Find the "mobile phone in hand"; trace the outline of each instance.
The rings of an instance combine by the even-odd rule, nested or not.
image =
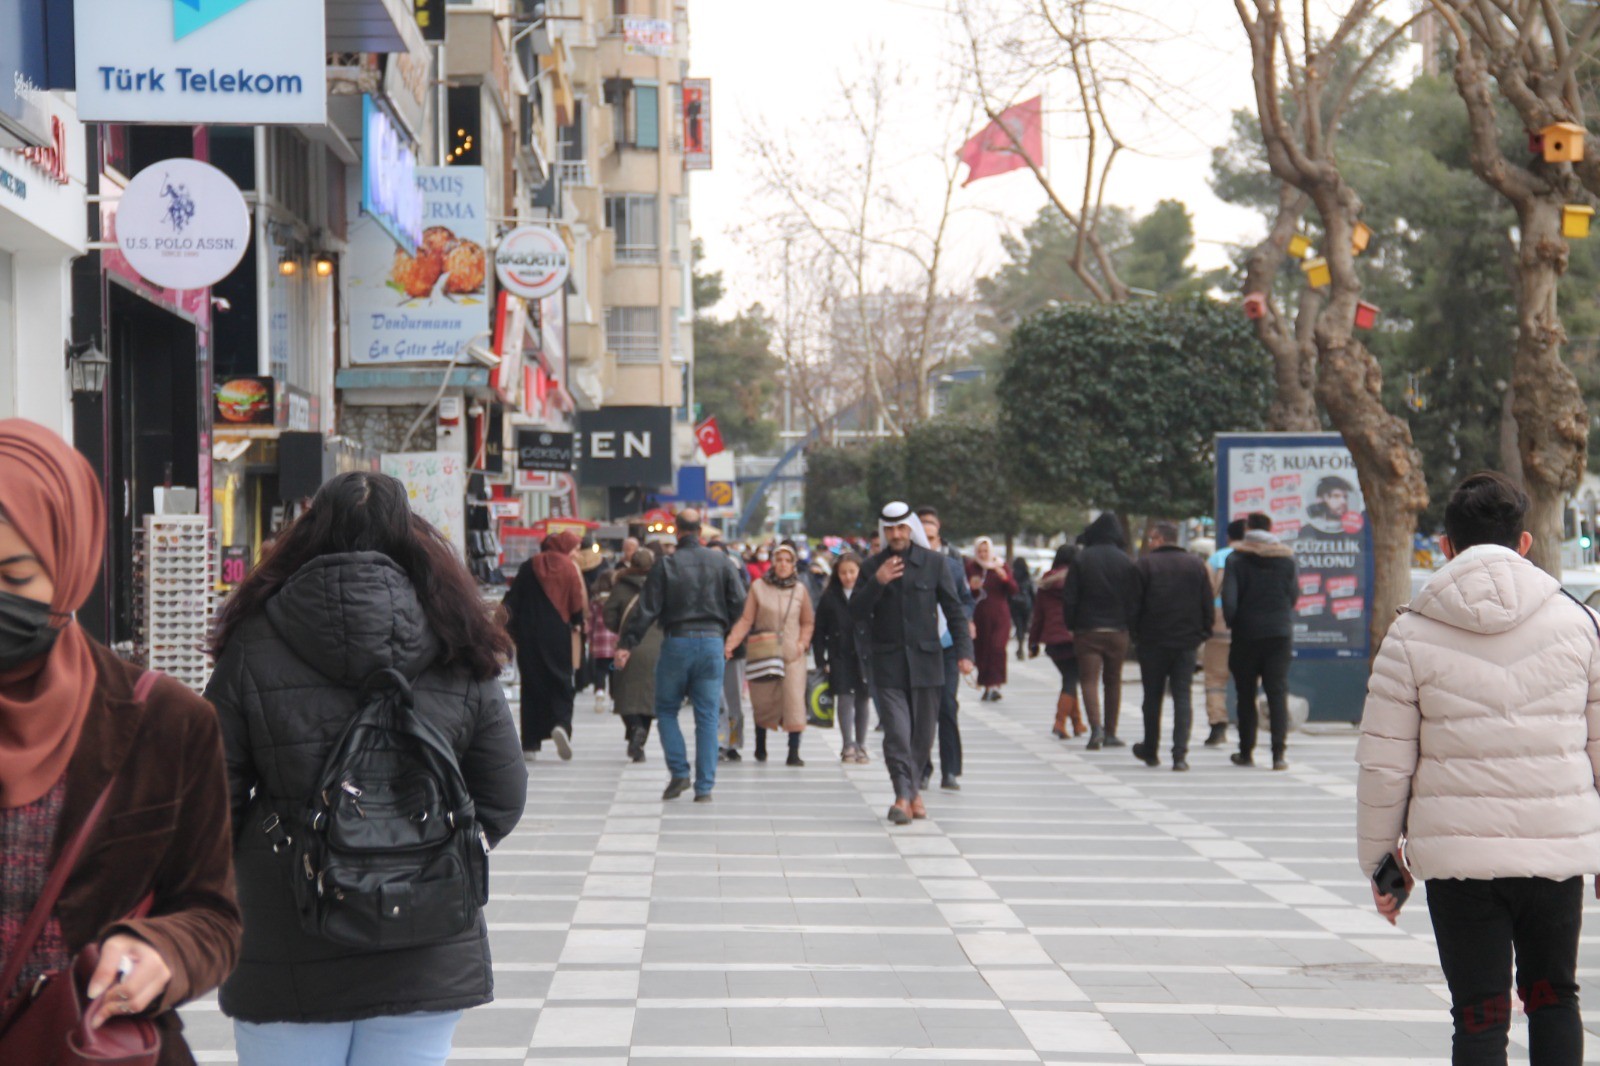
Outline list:
[[[1399,906],[1403,906],[1409,896],[1404,873],[1392,853],[1385,855],[1373,876],[1373,881],[1379,893],[1394,898]]]

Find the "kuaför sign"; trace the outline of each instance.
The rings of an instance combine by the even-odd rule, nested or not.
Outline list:
[[[322,125],[326,120],[324,0],[74,0],[78,116],[85,121],[145,123],[295,124]]]

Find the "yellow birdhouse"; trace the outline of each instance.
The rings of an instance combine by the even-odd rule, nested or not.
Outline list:
[[[1562,207],[1562,233],[1565,238],[1582,239],[1589,237],[1591,221],[1595,213],[1595,208],[1585,205],[1568,204]]]
[[[1568,122],[1557,122],[1543,128],[1540,132],[1542,141],[1543,157],[1546,162],[1572,162],[1581,161],[1584,157],[1584,127]]]
[[[1352,254],[1359,255],[1369,246],[1373,232],[1369,226],[1362,222],[1358,221],[1353,226],[1351,244]]]
[[[1309,284],[1314,288],[1319,288],[1327,286],[1331,283],[1331,271],[1326,258],[1319,257],[1303,261],[1301,268],[1307,278]]]
[[[1311,237],[1301,233],[1296,233],[1290,239],[1287,249],[1289,256],[1295,259],[1304,259],[1312,247]]]

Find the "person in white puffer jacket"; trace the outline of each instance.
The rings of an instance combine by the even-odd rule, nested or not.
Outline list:
[[[1454,1064],[1505,1064],[1515,951],[1517,989],[1528,1017],[1532,1066],[1575,1066],[1582,1061],[1583,1036],[1575,978],[1584,874],[1600,872],[1600,628],[1594,613],[1567,595],[1557,580],[1524,559],[1532,538],[1522,527],[1530,499],[1504,475],[1486,472],[1468,477],[1454,490],[1445,513],[1444,551],[1449,560],[1392,624],[1374,664],[1358,747],[1358,858],[1368,878],[1391,852],[1427,885],[1427,902],[1452,1000]],[[1394,922],[1400,902],[1372,887],[1379,912]]]

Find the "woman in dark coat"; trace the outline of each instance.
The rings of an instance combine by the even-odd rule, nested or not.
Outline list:
[[[1017,642],[1017,657],[1019,661],[1024,660],[1026,638],[1034,606],[1036,593],[1034,581],[1027,560],[1019,555],[1011,563],[1011,573],[1019,591],[1010,598],[1011,621]]]
[[[813,653],[817,668],[826,675],[841,732],[841,762],[864,764],[870,762],[865,747],[870,722],[868,685],[862,653],[860,625],[852,617],[848,606],[861,571],[861,558],[853,552],[846,552],[836,561],[831,578],[820,599],[813,641]]]
[[[87,461],[58,435],[29,421],[0,419],[0,734],[0,972],[19,965],[20,972],[0,1000],[32,986],[41,975],[62,969],[81,950],[97,944],[101,961],[88,986],[98,1016],[149,1015],[161,1034],[160,1066],[193,1066],[174,1008],[213,989],[234,967],[242,925],[235,892],[227,811],[227,783],[216,716],[200,697],[172,679],[147,679],[148,693],[140,692],[142,672],[93,640],[73,618],[99,577],[105,521],[102,491]],[[41,934],[25,953],[16,939],[43,890],[57,854],[79,833],[102,794],[106,802]],[[130,916],[147,897],[151,905],[146,917]],[[114,982],[120,963],[127,975]]]
[[[994,550],[990,539],[982,536],[975,544],[974,557],[965,561],[967,577],[977,602],[973,620],[976,631],[975,650],[978,685],[984,689],[982,700],[1001,700],[1000,688],[1007,682],[1007,659],[1011,620],[1010,598],[1019,591],[1015,582]]]
[[[206,694],[217,709],[226,749],[244,936],[239,966],[223,985],[220,1006],[233,1019],[240,1066],[310,1066],[325,1063],[445,1063],[461,1010],[493,1000],[493,975],[483,914],[459,935],[404,948],[349,947],[304,931],[297,911],[289,855],[274,852],[269,822],[297,836],[326,760],[364,701],[362,686],[386,670],[404,676],[418,717],[432,726],[452,749],[488,844],[498,843],[518,822],[526,800],[526,773],[498,675],[511,642],[485,611],[472,578],[447,541],[410,510],[405,485],[386,475],[354,471],[331,479],[234,594],[223,612],[214,649],[220,658]]]
[[[580,542],[572,533],[559,533],[545,539],[542,551],[523,563],[504,599],[506,626],[514,641],[521,684],[522,749],[528,753],[540,752],[544,740],[552,740],[561,759],[570,760],[576,680],[575,672],[587,602],[583,578],[573,555]]]
[[[659,626],[652,625],[629,658],[626,666],[612,675],[611,681],[614,713],[620,716],[624,725],[630,759],[635,762],[645,762],[644,747],[648,739],[655,708],[655,669],[661,653],[663,635]],[[649,548],[638,548],[630,557],[627,567],[616,573],[615,584],[604,606],[604,623],[611,632],[620,633],[636,605],[648,575],[657,560]]]
[[[1079,675],[1073,635],[1065,620],[1063,593],[1068,573],[1078,551],[1074,545],[1063,545],[1057,549],[1051,568],[1039,581],[1028,636],[1031,656],[1038,656],[1041,644],[1062,677],[1052,734],[1061,739],[1068,739],[1067,724],[1070,718],[1074,737],[1087,732],[1080,710],[1077,696]]]

